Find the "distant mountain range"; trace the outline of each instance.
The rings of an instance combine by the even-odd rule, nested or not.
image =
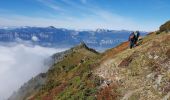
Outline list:
[[[0,29],[0,42],[6,42],[4,43],[13,42],[19,42],[28,41],[32,43],[32,44],[39,45],[47,47],[71,47],[76,45],[83,41],[84,42],[90,47],[97,49],[105,49],[113,47],[127,40],[129,35],[132,31],[122,30],[118,31],[116,30],[98,29],[94,31],[82,31],[70,30],[62,28],[56,28],[52,26],[46,27],[30,27],[26,26],[28,27],[10,28],[6,27]],[[148,33],[146,32],[141,32],[141,35],[145,35]]]

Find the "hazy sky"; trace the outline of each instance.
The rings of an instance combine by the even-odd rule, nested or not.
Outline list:
[[[118,29],[141,30],[153,30],[158,29],[159,26],[170,18],[170,12],[169,14],[170,4],[170,0],[0,0],[0,26],[48,26],[52,25],[58,27],[77,29],[93,29],[97,28]]]

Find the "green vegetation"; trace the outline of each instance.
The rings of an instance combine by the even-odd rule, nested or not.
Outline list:
[[[160,27],[160,31],[151,33],[142,39],[141,44],[133,49],[128,49],[128,42],[123,43],[115,48],[108,50],[102,54],[98,53],[92,49],[88,48],[85,44],[83,44],[71,49],[71,52],[64,56],[62,60],[54,64],[53,67],[44,75],[47,77],[46,84],[42,86],[40,90],[31,95],[30,100],[97,100],[113,100],[117,99],[130,100],[139,100],[137,99],[146,100],[159,100],[167,96],[170,91],[170,86],[169,82],[170,76],[169,68],[170,56],[170,36],[169,32],[170,26],[170,22],[168,22]]]
[[[33,97],[39,100],[49,98],[57,100],[88,100],[95,100],[96,98],[95,96],[97,92],[97,88],[100,84],[99,83],[99,78],[91,73],[92,69],[96,67],[98,59],[100,58],[100,56],[97,52],[91,51],[93,49],[89,49],[85,46],[79,46],[75,48],[72,48],[72,52],[69,54],[65,56],[63,60],[55,64],[54,65],[47,73],[47,80],[46,85],[44,85],[42,89]]]

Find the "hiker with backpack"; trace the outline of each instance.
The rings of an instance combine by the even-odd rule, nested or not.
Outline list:
[[[132,32],[129,37],[129,40],[130,44],[129,42],[130,49],[131,49],[137,46],[138,44],[137,43],[140,35],[139,31],[134,31],[136,32]]]

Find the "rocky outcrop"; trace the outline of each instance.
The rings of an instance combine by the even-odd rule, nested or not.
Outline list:
[[[169,32],[170,30],[170,21],[167,21],[165,24],[161,25],[160,30],[162,33],[164,31]]]

